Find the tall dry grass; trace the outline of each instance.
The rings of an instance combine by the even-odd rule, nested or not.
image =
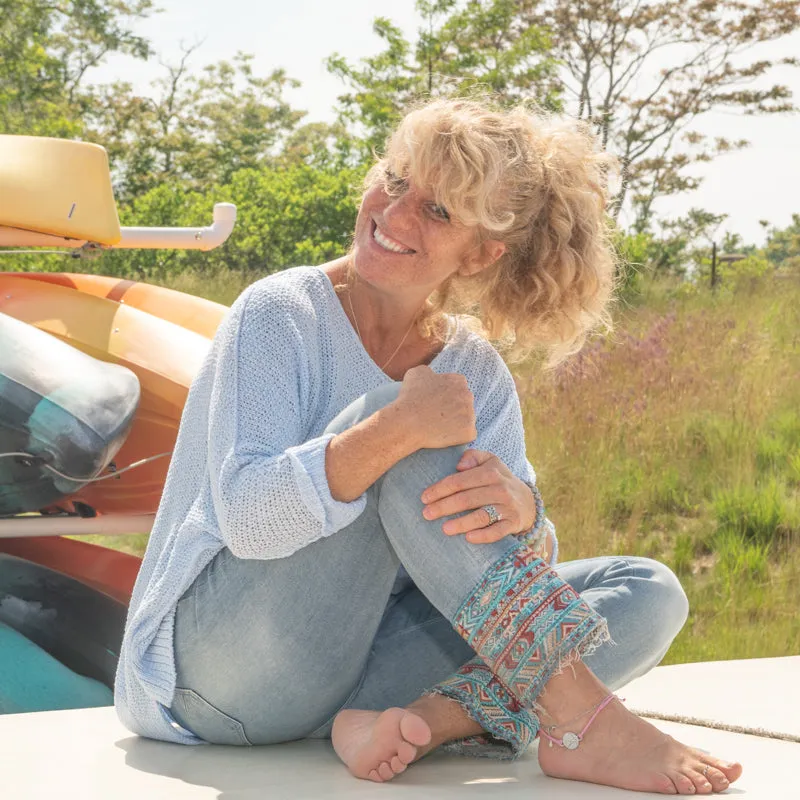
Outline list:
[[[528,453],[537,470],[548,513],[559,530],[562,560],[611,553],[646,555],[669,563],[680,576],[691,602],[691,618],[668,655],[668,662],[800,654],[800,304],[800,283],[765,280],[711,292],[650,283],[638,307],[619,310],[615,335],[589,344],[570,364],[547,376],[531,371],[517,378],[526,424]]]

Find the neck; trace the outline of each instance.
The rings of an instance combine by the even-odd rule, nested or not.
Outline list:
[[[354,325],[357,329],[363,343],[370,352],[389,348],[393,349],[404,335],[408,334],[406,341],[414,341],[415,331],[410,331],[424,306],[427,296],[400,296],[381,291],[360,280],[350,266],[345,277],[347,306]]]

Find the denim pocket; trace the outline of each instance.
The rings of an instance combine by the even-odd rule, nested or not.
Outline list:
[[[245,733],[243,725],[237,720],[221,711],[191,689],[176,688],[172,705],[170,709],[179,724],[205,741],[214,744],[252,746]]]

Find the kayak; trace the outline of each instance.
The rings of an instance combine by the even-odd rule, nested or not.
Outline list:
[[[43,331],[0,313],[0,420],[0,512],[2,516],[37,511],[75,493],[107,466],[125,441],[138,406],[140,391],[137,376],[124,367],[94,359]]]
[[[188,389],[210,346],[211,339],[227,308],[203,299],[144,284],[96,276],[52,276],[0,273],[0,312],[44,332],[99,361],[124,367],[137,377],[140,388],[139,404],[127,437],[112,461],[108,473],[119,472],[113,479],[89,483],[69,497],[73,504],[78,503],[82,514],[154,514],[159,502]],[[124,472],[124,467],[143,461],[141,465]]]

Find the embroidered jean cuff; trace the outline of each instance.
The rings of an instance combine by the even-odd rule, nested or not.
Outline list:
[[[463,666],[453,676],[429,690],[426,694],[440,694],[458,702],[471,718],[481,726],[486,733],[449,742],[443,746],[443,750],[461,755],[502,759],[514,759],[519,757],[535,738],[539,725],[537,717],[522,707],[484,663],[479,659],[474,659]]]
[[[452,622],[454,627],[523,708],[536,710],[536,701],[547,682],[565,666],[586,655],[609,638],[606,622],[584,602],[571,586],[566,583],[527,546],[519,545],[508,552],[489,569],[480,583],[462,605]]]

